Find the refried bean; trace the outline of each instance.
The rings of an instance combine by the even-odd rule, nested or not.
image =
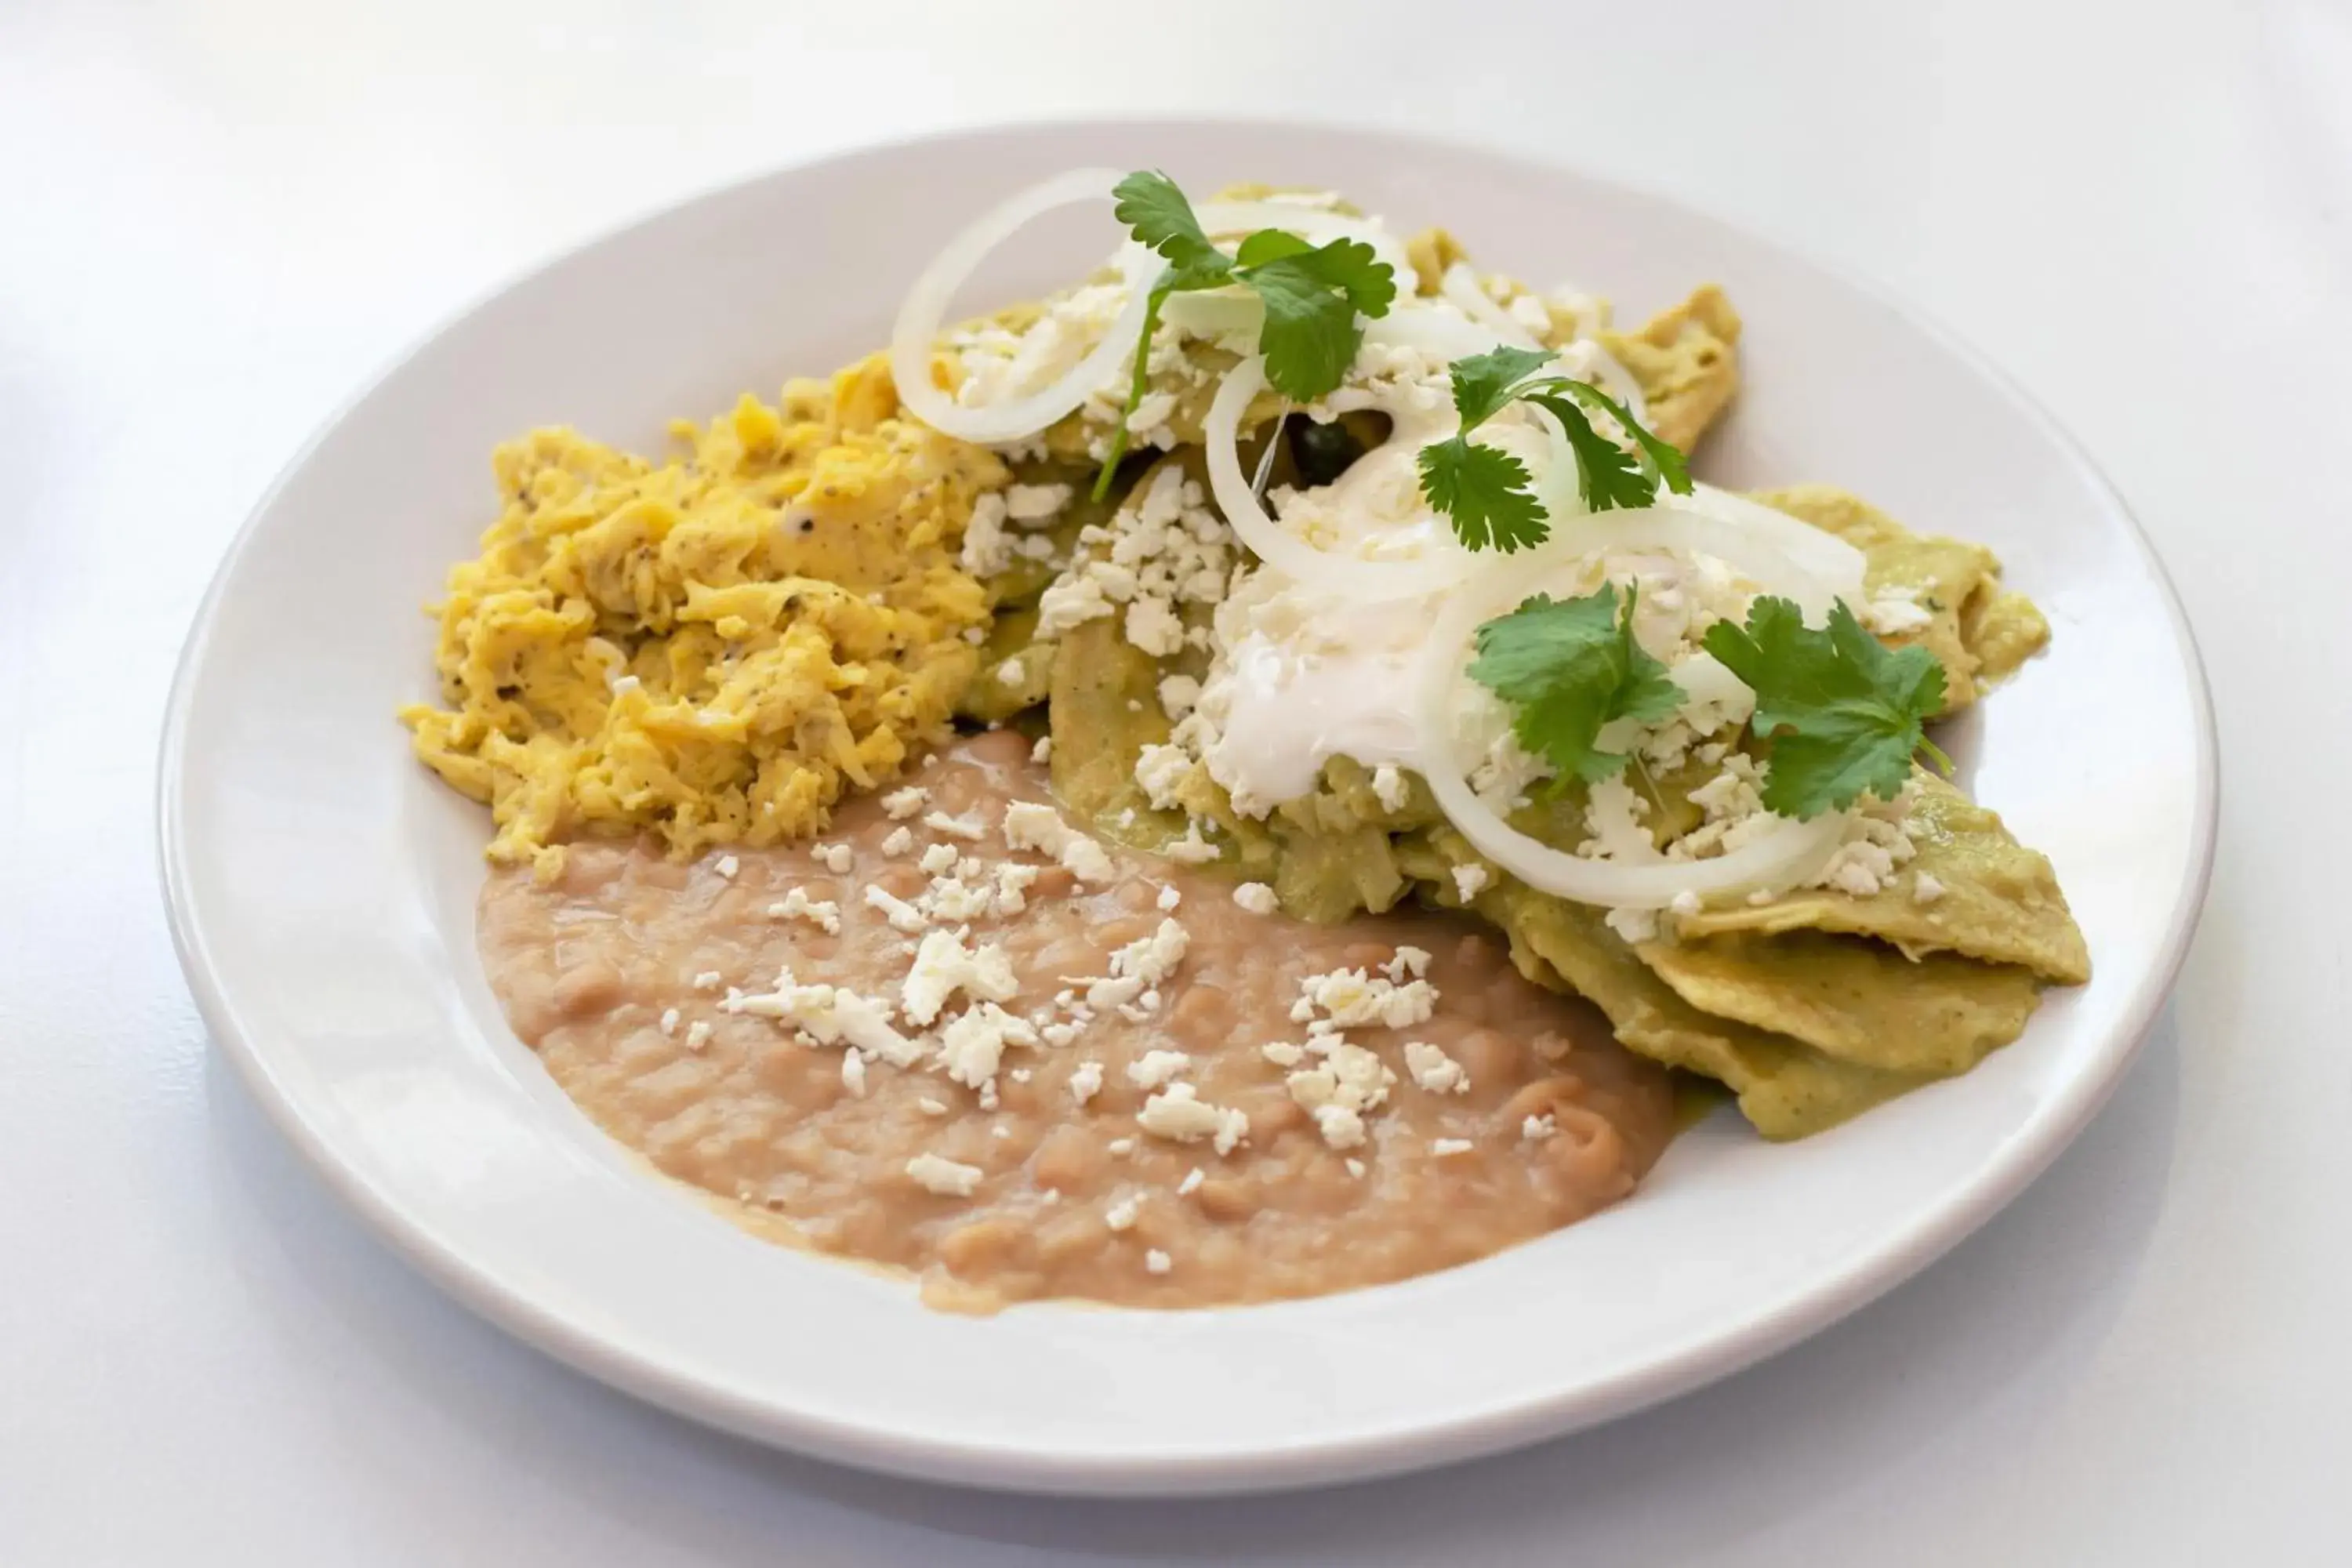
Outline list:
[[[1404,1279],[1475,1259],[1579,1220],[1626,1195],[1657,1159],[1675,1129],[1668,1074],[1619,1047],[1596,1011],[1520,977],[1496,933],[1453,914],[1402,910],[1326,927],[1244,909],[1230,880],[1111,848],[1108,880],[1080,881],[1045,853],[1010,850],[1002,826],[1009,805],[1051,798],[1024,741],[1004,731],[965,741],[914,776],[923,799],[866,796],[845,806],[818,843],[676,862],[642,845],[578,841],[551,885],[520,870],[494,874],[479,905],[487,971],[512,1025],[569,1095],[603,1128],[670,1176],[731,1203],[764,1236],[782,1228],[808,1247],[914,1271],[933,1304],[978,1310],[1043,1297],[1171,1309],[1307,1297]],[[897,1010],[922,934],[961,930],[970,952],[1000,946],[1016,988],[1001,1005],[1034,1035],[994,1062],[943,1061],[938,1036],[975,998],[957,991],[926,1027]],[[924,1055],[904,1068],[758,1010],[782,972],[880,1003]],[[1345,1024],[1301,1004],[1303,981],[1341,971],[1412,986],[1414,952],[1437,1000],[1425,1021]],[[952,852],[971,887],[993,887],[1001,865],[1035,868],[1018,910],[923,921],[908,910],[932,888]],[[1185,947],[1171,973],[1143,988],[1112,986],[1082,1026],[1072,1013],[1120,952],[1173,921]],[[1387,1069],[1376,1105],[1318,1117],[1344,1054],[1358,1076]],[[1155,1097],[1192,1104],[1191,1117],[1145,1111]],[[1335,1037],[1378,1060],[1330,1050]]]

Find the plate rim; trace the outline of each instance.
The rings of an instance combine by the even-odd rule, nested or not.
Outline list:
[[[2209,675],[2191,622],[2163,560],[2117,488],[2069,429],[2000,365],[1943,321],[1864,274],[1764,228],[1643,186],[1479,138],[1388,129],[1333,118],[1163,114],[1126,116],[1076,113],[993,121],[824,150],[699,186],[622,216],[511,270],[435,319],[354,385],[313,427],[252,503],[194,610],[171,682],[157,756],[155,849],[173,948],[205,1029],[269,1120],[337,1195],[442,1290],[531,1348],[672,1414],[826,1460],[915,1479],[1034,1493],[1074,1495],[1234,1495],[1381,1477],[1474,1458],[1611,1421],[1735,1374],[1828,1328],[1910,1279],[2003,1210],[2070,1147],[2123,1080],[2169,998],[2208,900],[2218,836],[2221,772]],[[2188,869],[2156,949],[2088,1070],[2057,1086],[2035,1132],[1990,1153],[1982,1173],[1915,1215],[1885,1241],[1727,1332],[1661,1352],[1632,1369],[1512,1405],[1317,1441],[1275,1457],[1236,1449],[1139,1460],[949,1441],[758,1403],[627,1351],[538,1300],[436,1235],[342,1155],[291,1100],[239,1021],[193,903],[182,785],[190,706],[229,585],[282,494],[355,409],[460,322],[594,248],[793,172],[957,143],[1042,133],[1315,132],[1405,150],[1432,148],[1550,176],[1565,174],[1615,198],[1669,209],[1777,254],[1904,321],[1997,389],[2076,470],[2147,569],[2182,661],[2196,734]]]

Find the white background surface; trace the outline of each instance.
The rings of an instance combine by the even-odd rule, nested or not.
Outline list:
[[[1190,4],[1117,56],[1101,5],[854,5],[819,21],[782,0],[652,5],[490,4],[128,5],[0,0],[0,1564],[943,1563],[1220,1562],[1684,1564],[2335,1563],[2352,1547],[2352,1058],[2346,1042],[2346,597],[2352,510],[2329,493],[2352,411],[2342,356],[2352,337],[2352,18],[2341,5],[2034,5],[1349,6]],[[150,861],[153,737],[176,645],[221,548],[271,475],[332,406],[405,342],[518,268],[689,189],[864,140],[1014,115],[1265,108],[1424,128],[1549,153],[1693,201],[1875,276],[1986,347],[2079,434],[2136,507],[2178,578],[2210,663],[2222,735],[2225,800],[2219,874],[2175,1006],[2108,1110],[2049,1175],[1977,1239],[1875,1308],[1766,1367],[1660,1411],[1519,1456],[1357,1491],[1218,1504],[1082,1505],[982,1497],[848,1475],[699,1432],[559,1370],[448,1304],[345,1216],[208,1052],[168,949]]]

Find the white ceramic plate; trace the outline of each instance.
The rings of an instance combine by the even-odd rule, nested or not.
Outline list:
[[[185,654],[163,754],[163,859],[180,952],[212,1031],[280,1126],[362,1213],[460,1300],[571,1364],[677,1411],[768,1441],[861,1465],[982,1485],[1099,1492],[1234,1491],[1370,1475],[1455,1459],[1603,1420],[1734,1371],[1852,1311],[1953,1246],[2039,1173],[2101,1104],[2160,1005],[2189,934],[2210,862],[2217,775],[2203,681],[2179,605],[2118,500],[2051,421],[1948,337],[1854,284],[1705,216],[1551,167],[1379,134],[1257,124],[1059,124],[918,142],[797,168],[705,196],[599,241],[497,294],[432,337],[331,422],[259,508],[215,583]],[[1727,1114],[1683,1139],[1635,1198],[1591,1221],[1473,1266],[1395,1286],[1290,1305],[1166,1315],[1034,1305],[984,1321],[927,1311],[908,1285],[757,1241],[639,1170],[573,1109],[500,1021],[471,942],[486,818],[411,763],[393,708],[431,691],[425,602],[494,511],[488,456],[496,440],[547,422],[648,447],[672,415],[699,416],[881,345],[899,292],[951,229],[1003,192],[1078,163],[1165,167],[1195,190],[1247,177],[1340,189],[1402,226],[1444,222],[1486,263],[1549,284],[1570,276],[1638,315],[1707,279],[1723,281],[1748,320],[1746,390],[1702,468],[1727,485],[1834,479],[1922,529],[1988,541],[2053,620],[2054,647],[1967,721],[1959,743],[1977,794],[2055,860],[2097,964],[2087,989],[2053,993],[2025,1037],[1979,1068],[1797,1147],[1766,1146]],[[1108,248],[1105,210],[1038,231],[993,279],[1012,293],[1042,290]]]

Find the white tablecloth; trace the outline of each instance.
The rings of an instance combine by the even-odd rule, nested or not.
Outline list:
[[[2339,4],[1502,5],[893,5],[718,4],[12,0],[0,17],[0,1563],[59,1564],[1000,1563],[1194,1561],[1845,1566],[2352,1562],[2352,1051],[2347,1051],[2347,605],[2352,517],[2342,495],[2352,384],[2352,16]],[[1267,110],[1429,128],[1551,154],[1690,200],[1876,276],[1985,346],[2079,434],[2137,509],[2180,584],[2211,668],[2229,795],[2213,896],[2173,1007],[2111,1109],[2014,1209],[1918,1280],[1796,1352],[1672,1406],[1532,1453],[1349,1492],[1214,1504],[1082,1505],[971,1496],[844,1473],[700,1432],[559,1369],[444,1300],[330,1199],[206,1047],[168,947],[151,860],[154,740],[173,653],[218,552],[274,471],[363,375],[457,305],[530,262],[689,189],[857,142],[971,121],[1051,113]]]

